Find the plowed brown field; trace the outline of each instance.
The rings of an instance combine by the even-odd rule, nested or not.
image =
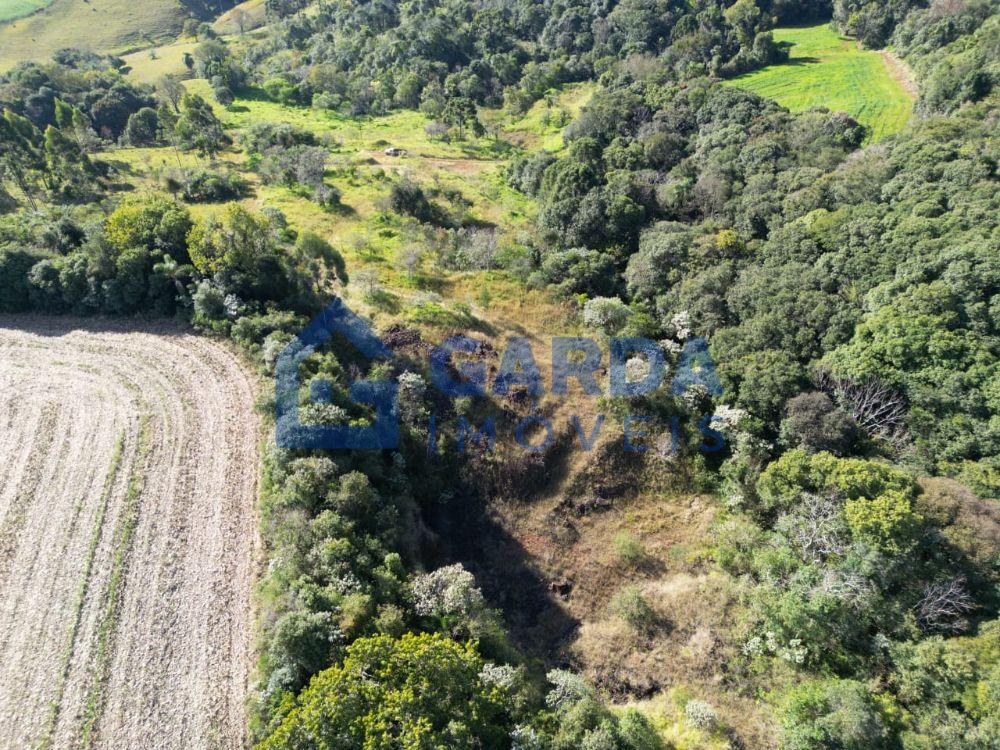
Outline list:
[[[259,551],[254,511],[258,487],[258,420],[254,412],[255,383],[236,356],[220,345],[169,326],[142,326],[73,320],[0,316],[0,748],[243,748],[246,743],[245,705],[252,659],[251,593]]]

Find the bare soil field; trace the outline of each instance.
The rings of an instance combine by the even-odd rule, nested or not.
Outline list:
[[[245,706],[252,663],[252,589],[259,556],[255,517],[259,464],[259,421],[254,411],[255,381],[233,353],[220,345],[170,326],[0,315],[0,748],[242,748],[247,744]]]

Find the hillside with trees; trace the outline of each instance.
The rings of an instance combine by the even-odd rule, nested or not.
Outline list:
[[[189,18],[177,39],[128,56],[64,48],[47,61],[24,61],[0,76],[0,313],[177,318],[206,335],[231,340],[271,383],[279,354],[333,297],[370,320],[395,358],[370,362],[339,338],[302,356],[300,403],[307,424],[371,426],[376,412],[350,395],[357,380],[394,381],[402,438],[394,451],[286,449],[267,440],[258,513],[263,549],[249,741],[265,750],[396,748],[531,750],[991,750],[1000,735],[1000,16],[992,0],[701,0],[320,2],[268,0],[213,26]],[[617,338],[649,339],[668,376],[652,393],[542,393],[498,376],[510,340],[527,340],[547,380],[553,337],[593,337],[603,365]],[[459,334],[479,343],[455,364],[485,372],[487,393],[445,398],[430,368],[432,348]],[[835,37],[850,81],[829,81],[838,106],[820,106],[827,82],[786,40]],[[525,450],[515,426],[544,418],[553,428]],[[917,98],[887,71],[877,54],[907,67]],[[653,367],[649,354],[627,361],[630,382]],[[757,92],[795,88],[792,110]],[[891,128],[869,110],[872,100],[894,113]],[[495,424],[496,445],[477,431]]]

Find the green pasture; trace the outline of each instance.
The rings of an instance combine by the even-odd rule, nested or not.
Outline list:
[[[844,37],[826,24],[819,26],[777,29],[774,33],[776,41],[790,45],[790,60],[786,63],[769,67],[736,78],[728,83],[775,100],[792,111],[800,111],[820,106],[836,111],[845,111],[869,128],[869,141],[876,141],[900,131],[912,115],[913,99],[898,78],[903,71],[881,52],[861,49],[854,40]]]
[[[17,19],[28,15],[50,4],[51,0],[0,0],[0,23]]]

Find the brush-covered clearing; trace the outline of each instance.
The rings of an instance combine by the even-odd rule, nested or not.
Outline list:
[[[0,711],[13,745],[297,748],[430,746],[461,750],[814,750],[814,746],[896,750],[982,746],[1000,722],[997,470],[996,230],[995,47],[985,5],[948,2],[726,3],[415,0],[378,4],[250,0],[216,20],[129,46],[124,62],[68,57],[0,78],[0,311],[25,314],[1,332],[0,455],[13,473],[0,495],[15,512],[0,517],[0,633]],[[394,391],[399,440],[378,450],[296,447],[270,422],[258,456],[250,381],[227,356],[230,342],[267,378],[255,402],[264,421],[295,402],[304,426],[368,427],[380,414],[363,397],[366,382]],[[388,351],[372,359],[337,333],[303,352],[285,389],[286,357],[308,320],[324,323],[341,302],[370,323]],[[258,551],[255,645],[247,647],[249,586]],[[56,660],[32,671],[30,627]],[[146,323],[152,315],[188,322],[203,338]],[[650,393],[621,393],[611,382],[642,380],[656,374]],[[249,510],[259,467],[258,547]],[[191,621],[195,606],[223,623],[220,631]],[[456,398],[441,379],[482,381]],[[916,118],[907,66],[921,75]],[[456,344],[445,374],[435,347]],[[64,327],[28,312],[71,315]],[[36,543],[45,534],[59,542],[63,555]],[[835,26],[795,26],[833,14]],[[561,390],[559,360],[574,366]]]

